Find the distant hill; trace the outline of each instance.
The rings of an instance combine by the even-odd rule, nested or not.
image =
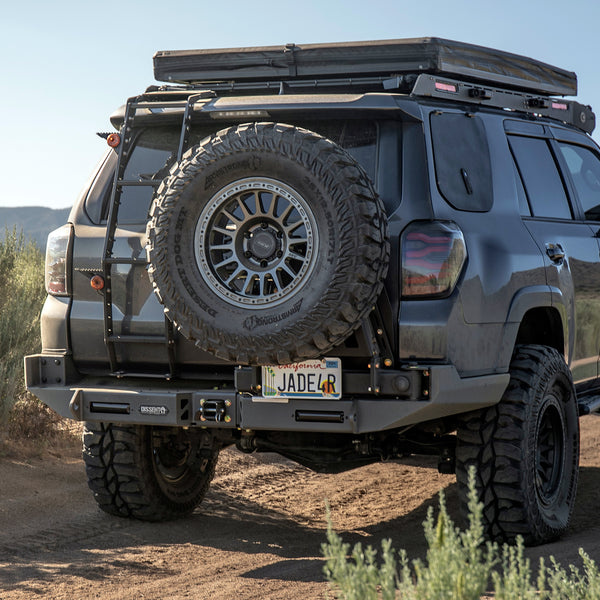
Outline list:
[[[53,209],[45,207],[0,207],[0,239],[4,239],[5,232],[7,228],[12,231],[15,226],[18,232],[22,230],[26,238],[30,238],[35,241],[41,250],[45,250],[47,235],[53,230],[66,223],[70,210],[69,208],[63,209]]]

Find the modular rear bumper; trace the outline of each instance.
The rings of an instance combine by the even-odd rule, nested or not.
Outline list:
[[[43,402],[63,416],[77,420],[170,426],[258,430],[354,433],[364,433],[392,429],[493,405],[499,401],[509,381],[509,374],[498,374],[462,379],[451,365],[424,366],[393,372],[392,376],[407,379],[410,388],[396,394],[376,395],[366,391],[345,396],[340,400],[304,400],[267,399],[234,389],[214,389],[210,384],[193,381],[169,381],[152,379],[79,376],[73,366],[68,355],[33,355],[25,358],[26,387]],[[351,384],[343,389],[360,389],[362,378],[348,375]]]

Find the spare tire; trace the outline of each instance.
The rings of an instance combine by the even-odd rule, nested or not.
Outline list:
[[[386,220],[383,205],[363,169],[339,145],[310,131],[278,123],[253,123],[221,130],[188,151],[161,185],[152,204],[148,226],[149,274],[166,314],[185,336],[213,355],[242,365],[284,364],[325,355],[357,328],[381,291],[389,260]]]

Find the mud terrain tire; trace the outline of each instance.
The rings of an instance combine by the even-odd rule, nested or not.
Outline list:
[[[456,456],[457,476],[463,509],[465,515],[469,466],[475,466],[477,473],[477,486],[480,498],[484,505],[484,519],[489,537],[501,541],[513,542],[519,534],[529,546],[557,539],[567,528],[574,506],[577,486],[579,451],[579,424],[575,393],[570,372],[559,352],[550,347],[532,345],[517,347],[510,366],[511,380],[500,404],[462,416],[459,424]]]
[[[212,135],[188,151],[161,186],[152,205],[148,230],[149,274],[167,315],[184,335],[215,356],[240,364],[284,364],[325,355],[357,328],[381,292],[390,256],[384,207],[363,169],[338,145],[312,132],[283,124],[261,123],[228,128]]]
[[[219,450],[204,450],[199,448],[199,433],[154,426],[128,426],[105,423],[86,423],[83,435],[83,456],[89,485],[100,508],[110,514],[123,517],[131,517],[147,521],[164,521],[188,515],[196,508],[205,495],[213,478]]]

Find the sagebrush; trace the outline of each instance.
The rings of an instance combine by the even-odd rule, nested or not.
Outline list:
[[[44,279],[44,257],[41,251],[33,242],[26,241],[23,234],[14,230],[5,232],[4,239],[0,241],[0,434],[7,432],[12,411],[17,402],[36,402],[26,394],[23,372],[23,356],[39,351],[40,338],[39,329],[40,312],[45,298]]]
[[[475,469],[469,471],[469,526],[463,531],[455,526],[447,511],[443,490],[440,494],[437,520],[431,506],[424,524],[424,533],[428,548],[425,561],[418,559],[410,561],[405,550],[395,551],[389,539],[382,542],[381,560],[375,549],[356,544],[352,550],[334,531],[328,514],[327,543],[321,546],[326,560],[324,571],[338,598],[349,600],[477,600],[492,589],[496,600],[600,600],[600,572],[595,562],[580,548],[579,552],[583,562],[583,572],[571,565],[566,570],[551,556],[548,565],[541,558],[537,578],[534,582],[530,562],[525,558],[523,539],[518,537],[516,545],[500,545],[484,540],[482,523],[483,505],[478,501],[475,486]]]

